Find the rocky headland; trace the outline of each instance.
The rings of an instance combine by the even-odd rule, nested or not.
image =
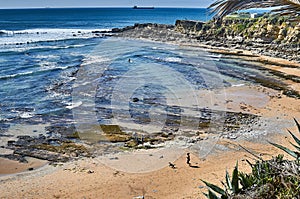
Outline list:
[[[120,29],[118,28],[112,30],[113,33],[117,33],[118,36],[123,37],[145,39],[155,41],[167,42],[179,44],[196,45],[205,45],[214,48],[224,48],[234,50],[243,50],[250,51],[255,54],[281,58],[300,62],[300,24],[296,22],[291,22],[282,17],[272,17],[267,15],[262,17],[254,19],[242,19],[226,18],[222,21],[212,20],[207,22],[184,20],[177,20],[175,25],[153,24],[138,24]]]

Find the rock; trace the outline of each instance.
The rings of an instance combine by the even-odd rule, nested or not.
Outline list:
[[[133,102],[138,102],[139,100],[139,99],[135,97],[135,98],[132,99]]]
[[[0,31],[0,36],[8,34],[6,32],[2,31]]]
[[[7,142],[7,145],[10,146],[15,145],[16,141],[15,140],[11,140]]]
[[[175,25],[176,28],[174,29],[182,33],[187,34],[185,33],[191,34],[195,34],[200,31],[205,23],[200,21],[183,20],[176,20]]]
[[[110,31],[113,33],[118,33],[122,31],[122,30],[118,28],[114,28]]]
[[[300,24],[291,23],[285,20],[272,17],[263,17],[255,19],[239,19],[225,18],[221,21],[214,21],[212,20],[205,23],[200,21],[182,20],[177,20],[175,24],[175,31],[176,31],[195,39],[208,45],[212,45],[218,47],[227,47],[231,48],[235,46],[234,44],[239,44],[236,48],[249,50],[249,46],[253,46],[250,50],[257,49],[260,54],[298,61],[300,61],[300,56],[299,52],[300,44]],[[279,43],[281,47],[277,47]],[[211,40],[214,42],[207,42]]]

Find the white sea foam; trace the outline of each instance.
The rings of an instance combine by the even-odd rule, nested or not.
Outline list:
[[[0,76],[0,79],[7,79],[16,77],[20,76],[29,75],[33,73],[33,71],[28,71],[30,72],[26,72],[14,74],[10,75]]]
[[[4,35],[5,36],[1,36],[0,45],[8,45],[23,44],[36,42],[47,41],[54,41],[70,39],[83,38],[91,38],[97,36],[94,34],[96,34],[102,31],[107,31],[110,29],[30,29],[26,30],[11,31],[5,30],[0,30]]]
[[[45,72],[53,70],[63,70],[67,69],[73,66],[57,66],[51,62],[40,62],[41,69],[33,71],[30,71],[24,72],[8,75],[0,76],[0,79],[9,79],[17,77],[31,75],[35,73],[41,72]]]
[[[40,59],[48,59],[46,60],[52,59],[56,59],[60,57],[57,55],[50,55],[52,54],[48,55],[49,54],[45,55],[36,55],[35,58]]]
[[[30,118],[34,116],[34,114],[30,112],[23,112],[19,114],[20,118],[27,119],[25,118]]]
[[[181,58],[175,57],[168,57],[164,59],[166,60],[164,61],[171,62],[180,62],[183,60]]]
[[[90,56],[86,56],[82,61],[82,64],[80,65],[87,65],[96,64],[98,63],[110,61],[111,60],[102,56],[92,55],[88,55]]]
[[[245,86],[245,84],[241,84],[243,83],[240,84],[232,85],[232,87],[240,87]]]
[[[82,106],[82,102],[80,101],[76,103],[68,103],[68,106],[65,107],[68,109],[72,109],[80,106],[81,104]]]

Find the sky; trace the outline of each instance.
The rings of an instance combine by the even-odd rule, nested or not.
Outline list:
[[[107,0],[51,0],[0,0],[0,8],[37,8],[43,7],[41,8],[48,7],[131,7],[135,5],[142,6],[167,7],[191,7],[193,8],[206,7],[211,4],[215,0]]]

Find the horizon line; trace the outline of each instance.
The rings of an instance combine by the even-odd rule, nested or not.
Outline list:
[[[11,9],[58,9],[75,8],[133,8],[133,6],[67,6],[59,7],[45,6],[43,7],[10,7],[0,8],[0,10]],[[209,9],[206,7],[184,7],[178,6],[180,7],[170,6],[139,6],[142,7],[146,7],[163,8],[186,8],[191,9],[189,8],[200,9]]]

